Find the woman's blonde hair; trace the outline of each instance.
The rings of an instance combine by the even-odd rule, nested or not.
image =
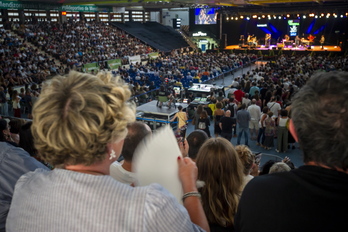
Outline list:
[[[96,76],[84,73],[80,73],[73,71],[67,76],[57,76],[45,84],[42,92],[33,109],[33,121],[32,130],[35,146],[41,158],[53,165],[62,165],[67,164],[71,165],[80,164],[89,165],[104,160],[107,152],[107,144],[121,140],[126,136],[127,132],[126,125],[135,120],[134,107],[127,102],[130,96],[130,91],[127,85],[117,77],[113,77],[110,73],[100,72]]]
[[[240,198],[240,190],[243,183],[243,166],[232,144],[226,139],[218,137],[219,138],[212,138],[206,141],[200,149],[197,156],[196,162],[198,169],[198,179],[205,182],[205,186],[200,189],[203,207],[209,223],[216,224],[226,227],[233,226],[234,218]]]
[[[242,163],[244,167],[243,171],[245,175],[246,175],[250,174],[250,170],[254,162],[254,156],[250,149],[245,145],[237,145],[235,148]]]

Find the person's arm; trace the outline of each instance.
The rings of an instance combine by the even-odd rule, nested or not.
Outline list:
[[[264,121],[267,116],[268,115],[264,114],[261,119],[261,127],[263,127],[264,123]]]
[[[191,192],[198,192],[196,185],[197,178],[198,174],[198,170],[196,164],[189,158],[184,158],[178,157],[179,171],[179,177],[181,181],[183,189],[184,194]],[[191,196],[183,199],[183,204],[189,214],[191,221],[202,228],[208,232],[210,231],[209,225],[202,206],[201,202],[200,197],[196,196]]]
[[[169,121],[172,122],[177,118],[177,114],[175,114],[175,116]]]

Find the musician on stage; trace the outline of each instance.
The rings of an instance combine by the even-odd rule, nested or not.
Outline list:
[[[295,38],[295,46],[298,47],[299,47],[299,46],[301,42],[301,40],[299,36],[297,35]]]
[[[283,41],[289,41],[290,39],[289,35],[285,34]]]
[[[285,35],[282,42],[283,42],[284,49],[286,47],[285,44],[286,46],[285,42],[288,42],[290,39],[289,35],[285,34]]]
[[[249,33],[247,39],[248,46],[251,46],[252,42],[252,37]]]
[[[271,38],[271,34],[267,33],[265,36],[265,47],[269,47],[270,45]]]
[[[320,41],[319,40],[321,47],[321,49],[324,49],[323,45],[325,41],[325,39],[324,35],[322,35]]]
[[[257,37],[253,35],[251,41],[252,39],[252,44],[255,48],[257,45]]]
[[[307,37],[309,41],[309,46],[311,46],[314,41],[315,38],[316,37],[311,34],[310,33],[308,37]]]

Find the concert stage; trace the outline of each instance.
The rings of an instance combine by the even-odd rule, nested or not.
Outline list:
[[[325,44],[323,50],[320,45],[311,46],[311,49],[305,46],[297,47],[285,46],[287,47],[278,47],[278,45],[271,45],[267,48],[263,45],[262,45],[255,47],[244,46],[240,47],[239,45],[230,45],[225,48],[225,50],[232,50],[241,51],[248,50],[267,51],[271,50],[278,51],[278,50],[289,51],[294,52],[292,51],[299,52],[313,52],[311,51],[318,52],[342,52],[341,48],[338,46],[327,46]]]

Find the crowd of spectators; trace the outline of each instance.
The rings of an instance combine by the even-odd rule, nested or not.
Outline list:
[[[124,63],[126,62],[125,58],[130,56],[143,55],[153,51],[151,47],[146,45],[139,40],[122,31],[113,26],[109,26],[102,22],[88,21],[82,20],[77,22],[71,18],[66,22],[62,23],[46,21],[33,24],[27,24],[23,27],[17,29],[24,39],[34,44],[46,52],[71,68],[75,66],[80,68],[85,64],[97,62],[100,66],[100,69],[107,68],[104,61],[115,59],[122,58]]]
[[[46,55],[38,51],[38,49],[30,45],[24,40],[12,35],[11,32],[3,29],[0,29],[0,84],[4,87],[29,84],[34,83],[40,83],[45,80],[47,76],[51,75],[52,67],[54,66],[54,62]]]

